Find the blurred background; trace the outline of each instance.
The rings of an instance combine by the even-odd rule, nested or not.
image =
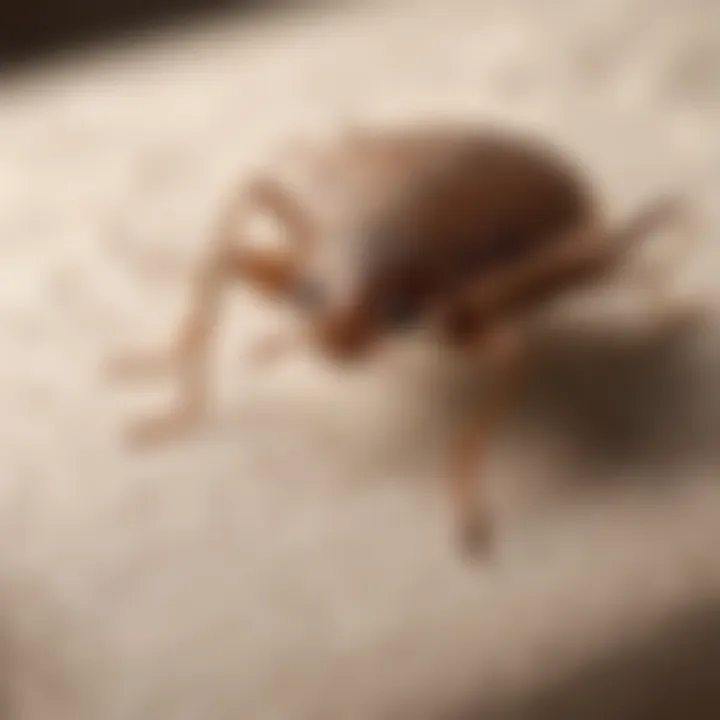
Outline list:
[[[0,717],[10,720],[254,720],[707,719],[720,717],[720,621],[720,346],[717,322],[719,249],[720,4],[712,0],[339,0],[335,2],[194,0],[31,0],[2,4],[0,23]],[[500,532],[496,556],[470,565],[456,555],[440,480],[444,446],[470,379],[431,353],[345,375],[303,356],[269,373],[248,367],[244,355],[255,340],[287,319],[245,291],[229,296],[217,356],[214,418],[193,437],[147,453],[132,452],[122,441],[126,421],[169,402],[172,388],[120,388],[103,376],[104,361],[113,351],[168,342],[185,305],[189,271],[205,249],[221,202],[232,185],[264,165],[280,143],[350,121],[414,120],[440,117],[511,123],[532,128],[566,147],[587,165],[613,212],[621,213],[662,189],[693,187],[697,243],[674,279],[677,302],[700,310],[698,324],[657,326],[631,283],[619,284],[547,320],[532,341],[533,366],[524,397],[493,448],[487,471]]]
[[[247,10],[265,7],[275,3],[227,0],[208,0],[201,2],[194,0],[130,0],[126,2],[92,2],[88,0],[69,0],[61,3],[51,2],[36,4],[11,3],[4,6],[0,34],[0,44],[3,62],[33,61],[62,49],[71,49],[82,44],[101,43],[109,38],[140,31],[152,30],[182,19],[198,18],[218,11],[239,8]]]

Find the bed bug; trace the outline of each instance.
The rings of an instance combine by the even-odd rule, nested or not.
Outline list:
[[[492,432],[509,405],[522,375],[526,321],[551,301],[614,276],[634,245],[681,215],[682,203],[674,197],[658,197],[618,224],[610,221],[586,172],[552,144],[530,134],[492,127],[448,124],[348,130],[337,142],[304,153],[306,196],[270,175],[257,175],[242,183],[221,217],[215,239],[199,268],[188,313],[173,345],[154,353],[127,355],[113,362],[114,373],[125,378],[176,374],[179,384],[178,403],[164,415],[143,419],[131,429],[134,440],[149,443],[176,436],[199,422],[209,408],[209,345],[217,327],[224,289],[239,280],[281,303],[288,303],[299,312],[298,335],[262,340],[257,356],[267,358],[302,341],[332,363],[348,365],[367,361],[388,340],[420,328],[444,346],[485,359],[493,380],[482,407],[453,435],[447,453],[447,491],[459,536],[467,548],[483,547],[492,536],[492,524],[477,469]],[[241,240],[247,215],[260,210],[273,215],[284,229],[285,243],[281,249],[257,249]]]

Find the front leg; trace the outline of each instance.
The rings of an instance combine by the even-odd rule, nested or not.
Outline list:
[[[177,372],[180,384],[178,401],[171,410],[159,416],[142,419],[131,428],[131,437],[136,443],[149,444],[178,435],[197,423],[207,408],[209,396],[209,366],[210,347],[219,323],[222,295],[232,281],[243,281],[269,297],[280,299],[287,297],[294,287],[300,260],[314,240],[314,229],[310,218],[285,190],[270,181],[257,181],[246,189],[243,199],[244,210],[258,207],[272,211],[283,223],[288,236],[288,248],[283,251],[264,251],[233,245],[234,213],[223,217],[215,245],[199,270],[194,284],[188,313],[171,345],[154,353],[132,353],[120,356],[111,363],[110,371],[115,378],[130,379],[148,378]]]
[[[197,424],[206,411],[209,403],[209,367],[211,346],[219,325],[222,295],[232,280],[241,279],[252,283],[273,295],[280,295],[292,285],[295,272],[295,267],[291,257],[283,253],[230,249],[209,259],[198,275],[188,313],[171,345],[155,353],[118,356],[110,368],[116,378],[130,379],[175,372],[179,382],[178,399],[170,410],[160,415],[141,419],[130,428],[131,438],[135,444],[146,445],[176,437]]]
[[[484,483],[478,475],[478,467],[484,460],[492,434],[505,415],[516,394],[521,379],[524,355],[521,330],[517,325],[500,322],[474,338],[467,338],[466,351],[478,353],[487,361],[490,385],[482,407],[472,408],[471,415],[460,424],[451,440],[448,457],[447,488],[459,538],[465,552],[474,552],[486,549],[493,541],[493,522],[487,503]]]

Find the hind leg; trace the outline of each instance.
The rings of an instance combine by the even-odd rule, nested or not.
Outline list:
[[[655,322],[660,325],[682,323],[693,313],[693,309],[684,303],[678,301],[673,282],[677,272],[687,260],[698,236],[698,228],[686,207],[680,203],[670,206],[663,226],[673,232],[663,261],[649,262],[632,267],[629,272],[635,283],[635,288],[642,302],[648,309]]]

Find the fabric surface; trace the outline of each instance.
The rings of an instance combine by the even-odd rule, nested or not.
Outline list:
[[[287,17],[240,17],[139,40],[0,81],[0,511],[0,668],[9,720],[369,719],[490,717],[490,711],[533,716],[535,694],[663,629],[668,621],[714,602],[720,589],[719,347],[713,318],[720,256],[716,240],[718,179],[711,173],[720,152],[720,6],[712,1],[456,1],[345,5]],[[125,422],[169,402],[171,386],[120,387],[103,376],[104,359],[118,349],[159,345],[171,338],[185,303],[188,272],[205,247],[222,198],[277,145],[305,130],[355,118],[379,120],[441,115],[532,124],[583,157],[613,211],[620,214],[656,191],[695,182],[699,240],[676,279],[678,301],[709,309],[702,326],[659,328],[630,283],[612,288],[538,330],[526,395],[496,441],[486,468],[500,532],[496,556],[470,566],[456,555],[441,480],[442,447],[467,388],[458,366],[421,353],[343,374],[302,353],[269,373],[248,367],[245,356],[253,341],[286,321],[273,307],[240,290],[229,298],[218,349],[213,418],[193,436],[148,453],[132,453],[121,440]],[[628,692],[612,683],[571,717],[631,717]]]

